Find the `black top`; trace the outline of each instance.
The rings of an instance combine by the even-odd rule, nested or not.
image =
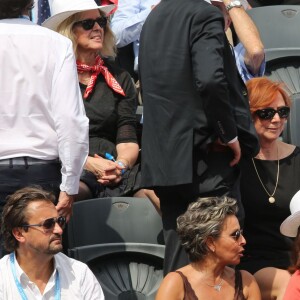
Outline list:
[[[246,251],[241,263],[238,267],[241,269],[245,269],[253,273],[264,267],[276,267],[286,269],[290,264],[289,252],[292,245],[292,240],[284,236],[280,233],[280,226],[283,220],[290,215],[289,205],[292,198],[296,192],[300,190],[300,148],[296,147],[293,153],[280,161],[278,186],[274,195],[275,203],[269,203],[269,197],[263,188],[256,173],[251,159],[242,159],[241,162],[242,175],[241,180],[241,197],[245,212],[245,216],[244,235],[247,243],[245,247]],[[262,160],[254,159],[257,170],[261,179],[269,194],[273,193],[276,184],[277,168],[277,161]]]
[[[131,78],[127,72],[119,68],[112,63],[105,59],[104,58],[105,65],[113,75],[124,91],[126,96],[125,97],[113,91],[107,84],[102,74],[99,74],[93,91],[87,99],[83,99],[87,117],[89,118],[89,155],[92,156],[96,154],[104,156],[106,152],[117,156],[115,145],[119,143],[133,142],[137,144],[136,127],[136,112],[137,104],[136,91]],[[87,86],[80,83],[81,91],[83,95]]]

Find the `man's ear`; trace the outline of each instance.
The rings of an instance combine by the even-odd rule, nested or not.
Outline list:
[[[23,235],[24,229],[20,227],[15,227],[17,228],[13,228],[12,233],[16,240],[21,243],[24,243],[25,239],[25,237]]]

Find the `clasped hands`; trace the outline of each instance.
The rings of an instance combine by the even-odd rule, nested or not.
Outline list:
[[[97,177],[97,181],[102,184],[105,185],[116,185],[121,181],[122,177],[122,171],[125,167],[120,166],[117,162],[111,161],[107,159],[103,158],[96,154],[95,153],[94,157],[88,157],[86,165],[86,169],[90,171]]]

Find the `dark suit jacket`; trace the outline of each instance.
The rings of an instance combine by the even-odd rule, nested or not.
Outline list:
[[[193,179],[193,169],[195,153],[205,153],[208,145],[219,137],[225,144],[238,135],[244,154],[254,156],[259,148],[256,133],[251,119],[245,86],[239,76],[235,64],[234,56],[225,36],[223,16],[218,9],[202,0],[162,0],[158,6],[150,13],[143,27],[140,40],[139,64],[144,108],[144,119],[142,143],[142,183],[145,187],[177,185],[191,183]]]

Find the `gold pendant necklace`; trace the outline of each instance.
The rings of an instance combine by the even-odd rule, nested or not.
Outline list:
[[[276,182],[274,190],[272,194],[270,194],[264,185],[260,177],[257,169],[253,157],[252,159],[253,165],[256,172],[258,178],[263,188],[269,197],[269,203],[273,204],[274,202],[275,204],[275,198],[274,196],[278,185],[279,177],[279,161],[278,148],[278,144],[277,147],[277,175]]]

